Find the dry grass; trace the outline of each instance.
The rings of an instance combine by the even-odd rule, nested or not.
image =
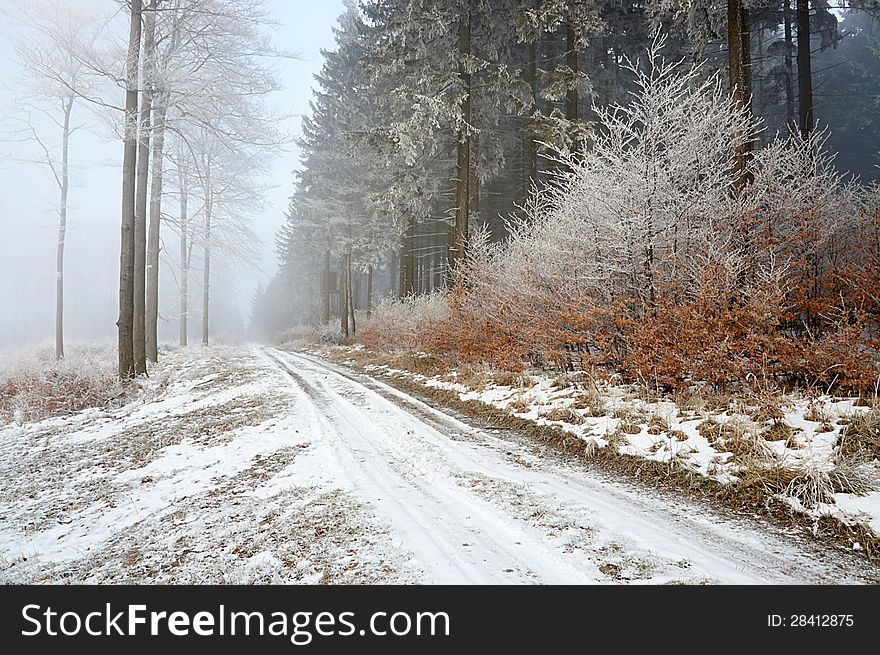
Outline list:
[[[565,374],[560,374],[553,378],[551,384],[558,389],[561,390],[572,388],[581,388],[581,374],[576,372],[577,373]]]
[[[584,423],[584,418],[578,413],[570,408],[565,408],[559,407],[542,413],[539,415],[543,418],[550,421],[559,421],[575,425],[579,425]]]
[[[626,419],[618,423],[617,430],[625,434],[636,435],[641,433],[642,429],[642,424]]]
[[[618,428],[606,436],[607,448],[610,448],[612,452],[616,452],[623,446],[629,445],[629,441],[625,434],[618,425]]]
[[[792,442],[791,441],[793,434],[792,428],[786,423],[780,420],[781,421],[774,421],[772,425],[765,429],[762,433],[762,437],[768,441],[778,441],[785,440],[787,444]]]
[[[754,408],[751,413],[751,419],[758,423],[763,423],[769,421],[779,422],[784,418],[786,403],[779,393],[768,391],[760,391],[752,400],[752,405]]]
[[[797,499],[805,508],[812,509],[821,503],[832,503],[834,490],[829,474],[825,471],[815,468],[799,471],[782,492],[787,496]]]
[[[69,414],[89,408],[107,406],[123,401],[126,391],[117,378],[115,346],[109,344],[68,344],[65,360],[56,361],[51,345],[0,353],[0,421],[33,421],[48,417]]]
[[[857,413],[849,417],[849,421],[841,435],[839,443],[839,447],[841,455],[850,455],[862,452],[873,458],[880,458],[880,409],[873,409],[867,412]]]
[[[798,476],[798,472],[794,469],[776,464],[768,464],[756,458],[748,465],[744,465],[740,475],[740,482],[738,486],[747,494],[763,498],[770,497],[783,492],[794,479]]]
[[[666,418],[656,414],[653,414],[648,423],[648,433],[652,435],[659,435],[670,430],[671,426]]]
[[[577,394],[572,405],[573,409],[587,410],[587,415],[591,417],[600,417],[608,415],[608,408],[602,396],[595,388],[591,386]]]
[[[492,376],[492,383],[498,386],[506,386],[512,388],[529,388],[533,386],[533,381],[526,375],[520,373],[516,373],[508,371],[493,371]]]
[[[684,389],[673,392],[670,399],[678,408],[680,417],[684,417],[695,416],[704,412],[706,401],[704,395],[697,390],[691,389]]]
[[[837,453],[834,468],[828,474],[830,483],[834,493],[848,493],[858,495],[864,495],[878,489],[878,483],[880,483],[880,471],[875,463],[869,460],[862,450],[854,453],[846,454]]]

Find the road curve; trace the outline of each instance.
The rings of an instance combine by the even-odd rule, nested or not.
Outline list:
[[[565,460],[543,446],[516,435],[474,428],[381,382],[310,355],[260,347],[258,354],[287,374],[297,396],[297,409],[314,439],[326,440],[352,491],[385,520],[430,583],[508,583],[589,584],[613,583],[766,584],[850,584],[864,582],[869,568],[839,554],[823,550],[793,535],[722,516],[694,502],[652,495],[649,489],[612,480],[580,463]]]

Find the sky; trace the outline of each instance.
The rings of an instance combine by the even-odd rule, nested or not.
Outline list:
[[[113,339],[118,308],[119,235],[122,143],[107,134],[83,129],[71,136],[71,186],[65,259],[65,336],[70,340]],[[33,146],[0,139],[0,347],[47,341],[53,336],[58,191],[47,168],[21,161],[33,155]],[[322,65],[321,49],[334,49],[332,29],[343,10],[343,0],[266,0],[265,7],[276,25],[270,32],[276,47],[297,54],[298,59],[278,59],[276,71],[284,89],[271,99],[272,105],[292,115],[283,127],[296,136],[302,115],[308,111],[314,76]],[[260,238],[262,255],[259,270],[251,271],[229,266],[218,260],[213,277],[212,312],[226,313],[237,308],[244,323],[248,321],[249,301],[258,284],[266,285],[277,268],[274,238],[283,221],[300,156],[294,143],[273,164],[269,176],[266,209],[251,217],[253,229]],[[9,40],[14,29],[7,18],[0,13],[0,112],[8,116],[15,108],[16,89],[22,73]],[[160,305],[160,338],[176,334],[172,301]],[[113,0],[71,0],[112,16],[117,5]],[[161,270],[163,296],[174,283],[174,271],[164,265]],[[12,7],[18,0],[0,0],[0,10]],[[176,240],[167,247],[175,252]]]

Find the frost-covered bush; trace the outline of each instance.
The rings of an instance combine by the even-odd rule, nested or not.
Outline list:
[[[438,351],[515,368],[525,362],[562,369],[597,363],[658,386],[681,387],[699,379],[722,385],[762,376],[786,377],[795,382],[861,388],[877,375],[877,366],[862,337],[874,331],[870,306],[864,239],[859,237],[877,216],[876,191],[865,190],[836,172],[824,150],[824,134],[805,139],[780,137],[748,158],[744,172],[735,165],[735,153],[757,136],[761,125],[730,100],[718,75],[707,75],[701,67],[663,61],[661,41],[650,50],[647,63],[630,65],[637,88],[629,105],[594,109],[598,118],[595,140],[579,152],[559,155],[556,181],[534,192],[504,247],[476,239],[465,267],[457,272],[462,283],[450,297],[450,316],[436,326],[430,341]]]
[[[427,337],[436,326],[447,318],[449,310],[446,294],[442,292],[436,292],[425,295],[408,297],[401,299],[384,298],[373,308],[369,326],[358,336],[358,341],[367,345],[387,350],[404,350],[415,351],[424,349]]]
[[[66,356],[61,362],[55,359],[53,346],[47,345],[0,351],[0,421],[31,421],[50,416],[67,414],[91,407],[106,406],[123,398],[124,391],[118,379],[116,350],[114,345],[109,343],[71,344],[65,348]]]

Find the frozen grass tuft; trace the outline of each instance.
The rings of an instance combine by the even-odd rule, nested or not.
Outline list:
[[[867,412],[854,414],[850,417],[840,440],[840,446],[841,454],[848,455],[862,451],[870,457],[880,458],[880,409],[873,409]]]
[[[449,307],[446,296],[442,291],[399,299],[384,299],[374,307],[368,328],[359,335],[358,340],[368,346],[390,351],[409,350],[422,350],[423,342],[431,327],[437,325],[448,315]]]
[[[17,349],[0,350],[0,422],[24,422],[76,412],[87,408],[107,406],[119,401],[124,397],[124,389],[117,376],[115,344],[103,343],[68,344],[65,358],[60,361],[55,359],[53,346],[47,344]]]

